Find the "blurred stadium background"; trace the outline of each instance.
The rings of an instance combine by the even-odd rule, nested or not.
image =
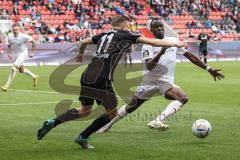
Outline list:
[[[240,67],[239,63],[240,57],[240,0],[234,0],[113,0],[0,0],[0,85],[4,84],[9,74],[10,69],[11,61],[6,53],[6,37],[10,32],[12,24],[17,22],[21,25],[22,31],[33,36],[37,43],[36,56],[28,60],[26,64],[32,71],[40,76],[39,86],[33,88],[31,79],[18,74],[9,92],[0,92],[0,159],[15,160],[72,160],[76,159],[105,160],[119,159],[120,157],[125,160],[146,160],[173,159],[184,160],[188,159],[195,160],[205,159],[210,160],[236,160],[240,155],[239,149],[240,139],[239,117],[240,109],[239,97],[240,93]],[[222,69],[226,79],[216,82],[205,71],[198,69],[189,63],[178,63],[176,70],[176,83],[184,89],[189,97],[190,101],[178,114],[167,121],[171,126],[170,130],[164,134],[147,129],[147,124],[155,113],[159,113],[169,102],[163,98],[155,97],[141,108],[134,114],[115,126],[108,134],[94,135],[92,141],[96,149],[87,153],[72,142],[73,137],[81,130],[88,126],[90,122],[70,123],[56,129],[43,141],[37,142],[35,133],[45,118],[54,117],[56,104],[64,99],[70,99],[75,100],[73,106],[77,108],[79,104],[77,95],[68,95],[55,92],[49,85],[49,77],[57,67],[76,53],[78,42],[85,38],[102,32],[111,28],[111,17],[120,14],[128,14],[132,16],[131,30],[152,38],[152,35],[146,27],[149,20],[155,17],[161,17],[165,24],[166,34],[189,42],[190,49],[198,55],[198,43],[196,38],[203,28],[218,44],[209,43],[209,61],[215,61],[208,65]],[[200,118],[208,119],[214,128],[208,139],[200,140],[192,135],[191,128],[193,121]],[[79,78],[84,68],[80,67],[72,72],[64,82],[79,87]],[[127,67],[126,69],[119,64],[119,68],[129,71],[129,77],[138,77],[143,74]],[[132,54],[133,62],[141,62],[141,54]],[[93,54],[96,46],[89,46],[86,54]],[[141,45],[137,45],[135,52],[141,52]],[[183,56],[178,57],[178,61],[186,61]],[[126,103],[119,99],[119,107]],[[231,61],[229,62],[217,62],[219,61]]]
[[[131,31],[138,32],[149,37],[153,37],[147,28],[148,21],[154,17],[161,17],[165,24],[165,28],[167,36],[172,36],[179,37],[180,40],[185,40],[189,42],[191,50],[198,54],[198,43],[196,43],[198,34],[203,30],[215,40],[219,42],[218,44],[209,44],[209,58],[213,60],[239,60],[240,55],[239,51],[240,47],[239,43],[240,39],[240,0],[114,0],[47,0],[0,0],[0,53],[6,52],[6,35],[10,33],[11,25],[16,22],[20,24],[23,31],[33,36],[38,43],[36,57],[27,62],[27,65],[57,65],[64,62],[68,58],[75,54],[76,44],[84,38],[103,32],[111,28],[111,17],[121,14],[125,14],[133,17],[131,23]],[[0,55],[0,65],[9,65],[10,62],[6,55]],[[141,59],[140,54],[133,54],[133,58],[134,62],[140,62]],[[141,47],[137,47],[136,51],[141,50]],[[185,59],[179,58],[180,61]]]

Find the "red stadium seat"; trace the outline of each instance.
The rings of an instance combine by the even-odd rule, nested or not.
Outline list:
[[[39,1],[33,1],[37,11],[40,11],[41,15],[41,19],[49,25],[53,26],[55,28],[60,25],[61,31],[62,33],[70,31],[63,26],[64,21],[75,24],[77,24],[80,22],[76,18],[74,10],[68,11],[66,6],[60,6],[60,10],[65,14],[63,15],[53,15],[50,10],[46,7],[48,0],[44,0],[44,5],[40,5]],[[196,21],[194,17],[186,10],[182,10],[183,12],[182,16],[175,15],[172,12],[170,17],[173,21],[173,24],[169,26],[176,30],[180,34],[182,38],[188,38],[189,29],[187,29],[186,24],[188,22]],[[133,15],[136,19],[140,27],[145,26],[149,18],[147,14],[151,11],[153,12],[152,15],[158,16],[157,12],[154,12],[154,8],[151,8],[149,4],[142,0],[137,0],[138,4],[142,4],[144,8],[140,15]],[[209,8],[210,15],[211,16],[207,17],[213,21],[216,21],[221,19],[231,10],[227,8],[223,11],[214,11]],[[18,21],[24,16],[30,17],[31,13],[30,11],[26,11],[22,9],[23,5],[26,1],[20,0],[18,7],[20,15],[18,16],[10,15],[11,19]],[[0,0],[0,9],[5,9],[12,12],[13,8],[13,4],[12,0],[4,1],[6,0]],[[91,0],[82,0],[83,5],[95,10],[100,10],[98,5],[93,6]],[[129,11],[123,6],[121,1],[114,1],[115,5],[116,5],[126,12],[126,14],[133,13],[134,7]],[[240,36],[232,33],[222,37],[224,40],[228,40],[239,39]],[[110,9],[106,9],[104,15],[105,18],[113,17],[118,14],[114,11],[110,11]],[[113,27],[110,25],[105,25],[101,27],[105,29],[100,29],[92,30],[92,32],[97,34],[102,32],[106,29],[110,29]],[[97,14],[92,15],[87,21],[94,20],[99,21],[101,17]],[[59,6],[57,5],[63,2],[68,2],[72,3],[72,0],[55,0],[54,5]],[[82,34],[83,37],[86,31],[87,30],[82,30],[78,32],[71,32],[72,37],[78,34]],[[200,33],[202,29],[192,29],[192,33],[196,35]],[[209,34],[213,33],[211,29],[204,29]],[[34,28],[29,30],[29,32],[34,32]],[[32,27],[27,24],[25,25],[28,27]],[[74,4],[73,7],[77,7]],[[205,22],[200,22],[203,23]]]
[[[41,11],[42,9],[42,7],[40,6],[36,6],[36,10],[38,11]]]
[[[13,6],[13,2],[11,1],[6,2],[7,4],[5,5],[12,6]]]
[[[24,2],[23,1],[19,1],[19,6],[23,6]]]
[[[48,10],[46,6],[42,6],[42,10],[46,10],[44,11]]]
[[[49,15],[51,15],[51,11],[47,10],[46,9],[46,14]]]
[[[23,8],[21,5],[17,5],[19,6],[17,7],[19,11],[24,9]]]
[[[61,9],[65,11],[66,10],[66,6],[62,6]]]
[[[28,28],[27,32],[29,33],[27,34],[33,35],[35,33],[34,30]]]

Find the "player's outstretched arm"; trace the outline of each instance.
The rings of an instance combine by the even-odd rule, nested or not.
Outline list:
[[[149,45],[159,47],[179,47],[177,48],[187,47],[187,44],[182,42],[173,42],[161,39],[151,38],[144,37],[141,37],[138,39],[138,43],[148,44]]]
[[[87,45],[92,44],[93,44],[92,37],[88,37],[90,38],[87,38],[83,40],[80,42],[79,51],[78,55],[76,57],[76,61],[78,62],[82,62],[83,61],[82,57],[84,53],[84,51],[87,46]]]
[[[203,69],[208,71],[213,77],[215,81],[218,79],[220,80],[224,78],[224,75],[221,73],[219,72],[222,70],[218,69],[214,69],[208,66],[199,59],[198,57],[191,53],[187,51],[184,55],[187,59],[188,59],[194,64]]]

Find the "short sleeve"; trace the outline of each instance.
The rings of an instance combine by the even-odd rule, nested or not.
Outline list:
[[[178,48],[177,53],[178,54],[182,55],[186,53],[187,52],[189,51],[184,47],[180,48]]]
[[[104,34],[105,33],[101,33],[101,34],[96,35],[92,37],[92,40],[94,44],[98,44],[98,42]]]
[[[153,49],[152,51],[152,46],[148,45],[143,45],[142,52],[142,60],[145,60],[153,58],[154,54]]]
[[[32,37],[26,34],[24,34],[24,37],[25,41],[32,41],[34,39]]]
[[[129,33],[125,34],[123,39],[125,40],[129,40],[130,41],[134,44],[136,44],[139,37],[141,37],[141,35],[140,34],[136,34],[131,32],[127,32]]]
[[[177,53],[178,54],[182,55],[186,53],[188,50],[184,47],[180,48],[178,48]],[[180,42],[179,39],[175,38],[176,43],[177,42]]]

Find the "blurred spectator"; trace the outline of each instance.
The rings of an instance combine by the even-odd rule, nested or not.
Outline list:
[[[207,19],[209,20],[207,20],[204,22],[205,26],[205,28],[210,29],[208,28],[212,28],[212,24],[211,20]]]
[[[19,4],[19,0],[12,0],[14,5],[18,5]]]
[[[211,28],[214,34],[215,33],[219,33],[221,31],[219,29],[215,24],[214,22]]]
[[[21,19],[20,23],[26,28],[29,27],[37,34],[41,38],[40,42],[63,42],[68,41],[73,42],[89,36],[103,31],[107,29],[111,29],[111,17],[115,14],[124,14],[131,15],[131,17],[135,17],[144,13],[146,14],[144,0],[142,4],[137,0],[115,0],[117,1],[109,0],[91,0],[87,1],[77,0],[39,0],[35,1],[31,0],[25,0],[24,3],[19,3],[19,0],[13,0],[14,4],[10,11],[4,10],[0,10],[0,14],[17,15],[12,17],[13,21],[18,21]],[[224,34],[240,32],[240,23],[239,2],[232,0],[213,0],[206,2],[206,0],[148,0],[152,7],[147,14],[150,16],[158,15],[164,18],[165,21],[169,24],[173,23],[172,15],[184,16],[189,14],[194,16],[195,20],[188,21],[186,24],[186,28],[193,30],[185,33],[190,35],[195,33],[194,29],[205,28],[211,29],[213,33]],[[51,12],[51,17],[62,15],[67,16],[67,18],[63,19],[61,23],[54,24],[55,19],[50,19],[43,11],[45,6],[47,12]],[[222,18],[218,20],[210,19],[212,12],[217,12],[222,13]],[[138,29],[136,22],[131,22],[131,30],[137,31]],[[20,7],[28,14],[19,16]]]

